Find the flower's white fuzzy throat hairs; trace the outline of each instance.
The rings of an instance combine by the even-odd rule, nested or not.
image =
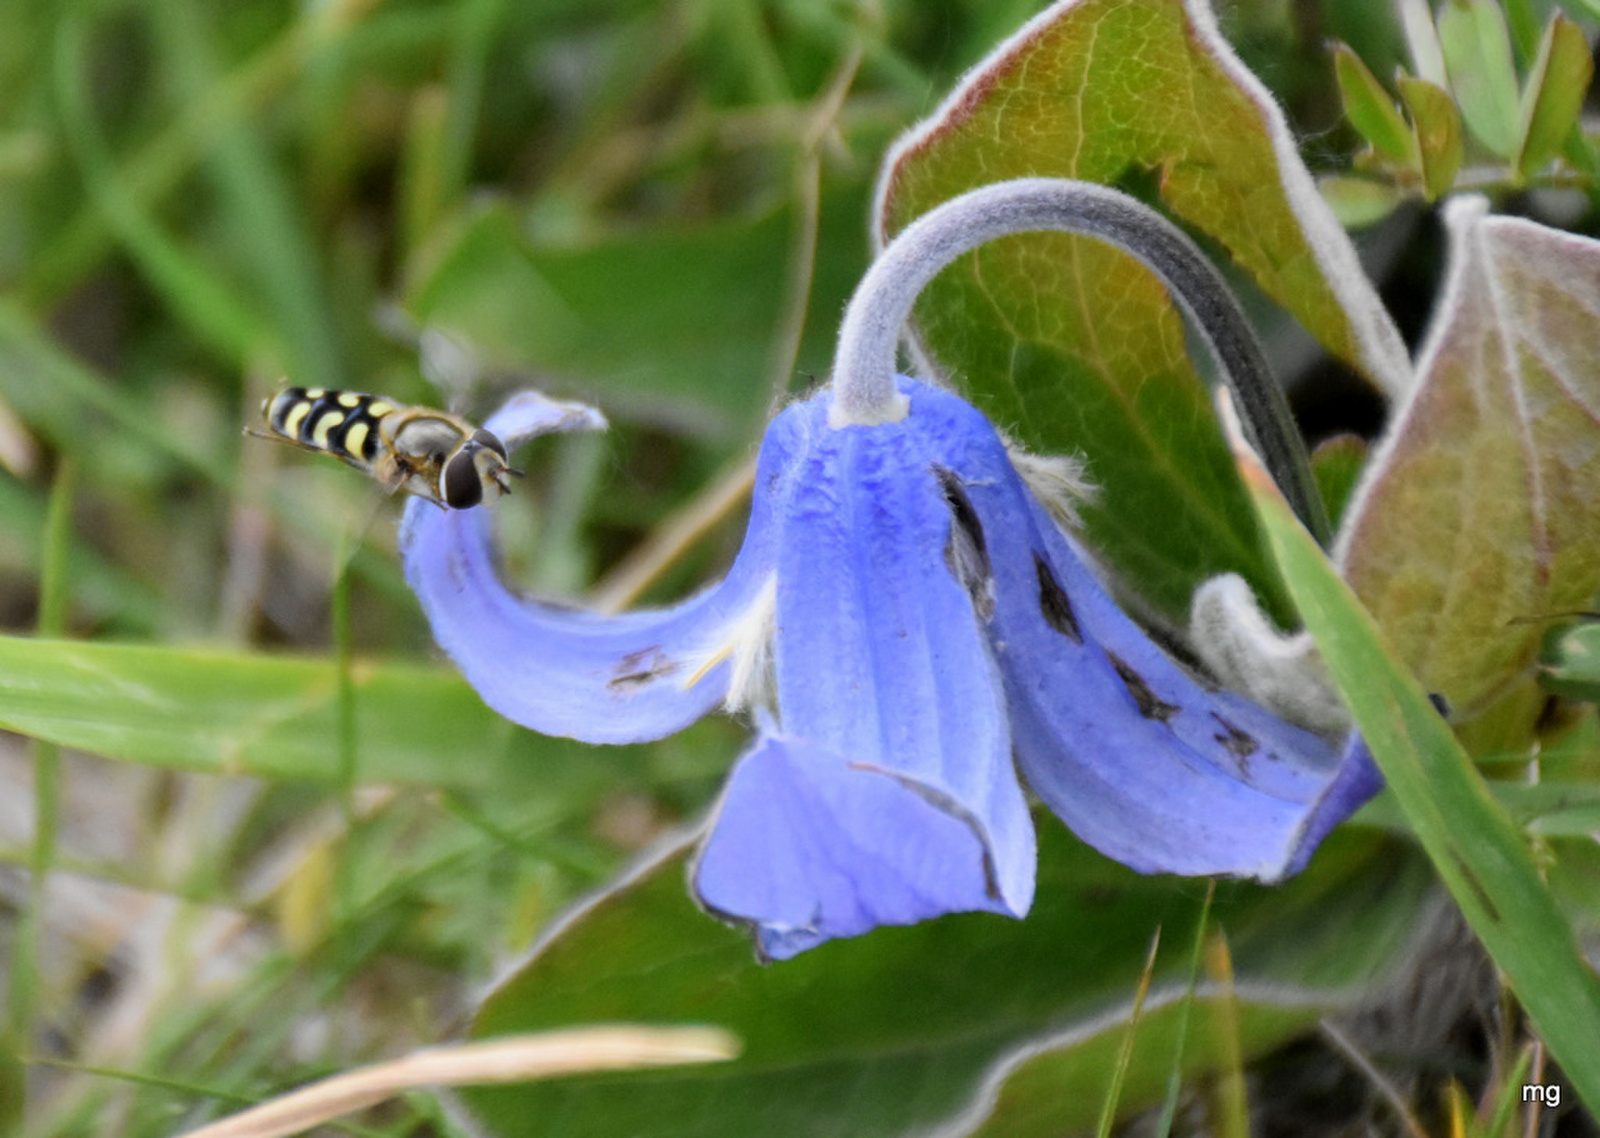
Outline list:
[[[1096,502],[1100,488],[1089,478],[1087,461],[1079,455],[1039,455],[1026,451],[1006,440],[1007,449],[1012,463],[1025,483],[1055,521],[1067,530],[1076,531],[1081,527],[1080,507]]]
[[[691,687],[722,661],[731,661],[731,674],[723,708],[729,714],[774,709],[776,688],[773,645],[776,631],[776,606],[777,578],[774,574],[761,589],[751,604],[722,630],[692,664],[684,688]]]

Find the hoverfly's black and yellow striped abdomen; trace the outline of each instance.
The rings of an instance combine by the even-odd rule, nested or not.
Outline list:
[[[425,407],[404,405],[372,394],[329,389],[290,387],[263,403],[262,413],[273,438],[308,449],[332,455],[372,475],[391,492],[402,491],[423,497],[442,507],[462,510],[509,491],[507,476],[521,474],[507,465],[507,449],[495,435],[453,414]]]
[[[395,410],[395,404],[378,396],[358,392],[290,387],[272,398],[265,409],[265,418],[275,433],[313,449],[327,452],[365,469],[371,468],[380,456],[380,420]]]

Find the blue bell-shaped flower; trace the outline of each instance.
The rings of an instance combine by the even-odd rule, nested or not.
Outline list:
[[[901,376],[875,395],[842,401],[832,388],[785,408],[768,427],[758,461],[749,529],[735,562],[722,582],[672,609],[607,617],[514,597],[497,578],[486,511],[408,506],[402,540],[406,571],[441,644],[491,707],[533,730],[600,743],[636,742],[666,736],[720,706],[756,711],[757,740],[734,766],[693,869],[693,887],[707,910],[751,929],[763,956],[783,959],[827,940],[962,910],[1025,915],[1034,892],[1035,837],[1020,777],[1083,840],[1138,871],[1278,879],[1301,868],[1325,833],[1375,793],[1381,782],[1359,739],[1337,748],[1238,696],[1210,689],[1174,662],[1117,607],[1019,472],[1001,438],[978,410],[950,392]],[[510,446],[545,430],[601,425],[592,411],[522,396],[484,424]]]

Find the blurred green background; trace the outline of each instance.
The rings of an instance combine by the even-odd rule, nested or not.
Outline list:
[[[1040,5],[1032,0],[424,0],[15,2],[0,36],[0,629],[165,647],[151,655],[77,657],[7,644],[8,695],[93,755],[0,735],[0,957],[8,977],[0,1052],[0,1126],[36,1135],[157,1135],[303,1080],[458,1032],[482,982],[566,902],[709,800],[743,733],[718,721],[652,747],[591,751],[499,724],[441,664],[393,559],[393,504],[347,467],[241,436],[263,399],[287,381],[377,392],[478,417],[522,384],[598,403],[616,427],[608,436],[552,439],[524,456],[530,475],[498,512],[513,574],[528,590],[618,598],[635,593],[629,558],[707,513],[699,536],[646,578],[645,599],[678,596],[723,566],[742,532],[740,513],[707,501],[734,485],[774,405],[826,376],[841,307],[869,258],[866,208],[885,146]],[[1285,102],[1315,169],[1341,166],[1358,145],[1341,118],[1326,38],[1349,41],[1380,74],[1402,56],[1393,13],[1376,0],[1240,0],[1220,13],[1238,50]],[[1415,333],[1438,249],[1413,216],[1373,240],[1378,255],[1410,257],[1394,276],[1401,323]],[[370,1115],[356,1133],[458,1134],[429,1097]],[[1374,406],[1305,387],[1300,400],[1320,432],[1375,423]],[[1291,342],[1278,355],[1291,379],[1320,366]]]

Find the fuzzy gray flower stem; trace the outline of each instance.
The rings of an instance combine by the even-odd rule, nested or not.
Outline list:
[[[1065,179],[1026,178],[989,185],[944,203],[903,230],[872,264],[847,307],[835,359],[831,424],[836,427],[897,421],[907,410],[895,387],[898,341],[920,292],[955,258],[993,239],[1031,231],[1054,230],[1098,238],[1134,256],[1160,277],[1209,348],[1236,404],[1247,438],[1258,452],[1299,518],[1324,546],[1330,540],[1331,526],[1283,390],[1272,377],[1262,349],[1238,303],[1218,271],[1180,229],[1135,199],[1108,187]]]

